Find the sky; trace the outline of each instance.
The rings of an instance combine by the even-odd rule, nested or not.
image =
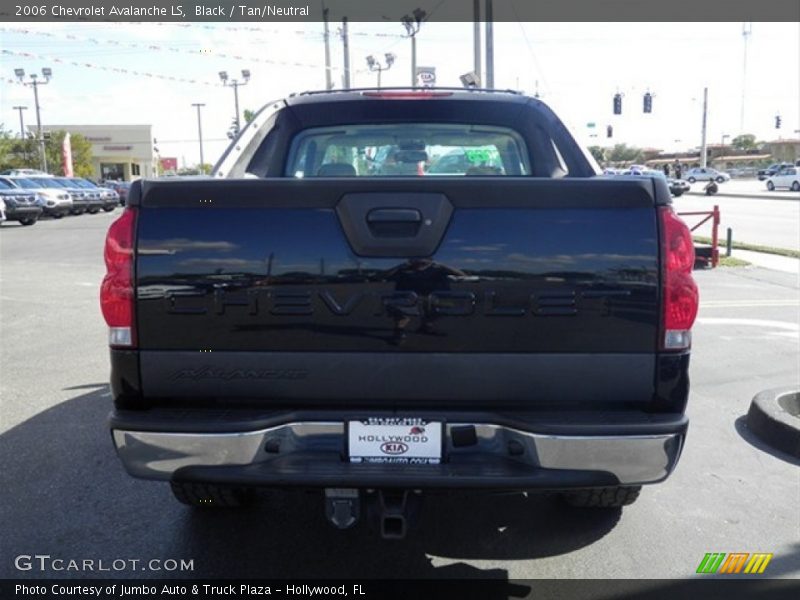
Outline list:
[[[608,146],[617,142],[672,151],[700,146],[703,87],[708,87],[708,143],[719,143],[741,133],[754,133],[760,141],[800,137],[800,23],[753,23],[747,46],[746,78],[742,23],[495,23],[494,28],[495,52],[495,87],[519,89],[531,95],[536,92],[564,120],[581,143]],[[27,105],[26,126],[35,124],[33,91],[14,82],[14,68],[39,73],[42,67],[53,68],[52,82],[40,89],[42,124],[152,124],[161,156],[176,156],[181,166],[199,163],[196,102],[201,102],[206,163],[215,161],[229,143],[225,136],[234,114],[233,89],[222,87],[217,72],[227,70],[232,79],[248,68],[252,75],[249,84],[239,89],[240,109],[254,109],[293,92],[325,88],[323,23],[135,23],[0,23],[0,123],[16,134],[20,119],[14,105]],[[401,23],[349,23],[352,87],[376,86],[376,75],[367,69],[366,56],[382,59],[388,51],[397,56],[393,66],[382,73],[383,86],[403,86],[411,83],[411,44]],[[438,86],[460,86],[459,76],[473,69],[472,23],[425,23],[417,35],[417,65],[436,67]],[[330,40],[334,86],[342,87],[343,56],[338,23],[332,23]],[[612,97],[617,91],[623,94],[623,115],[612,115]],[[642,96],[647,91],[653,94],[653,114],[642,113]],[[776,114],[782,117],[782,129],[774,129]],[[614,138],[605,138],[608,124],[614,127]],[[743,90],[745,102],[743,127],[741,116]]]

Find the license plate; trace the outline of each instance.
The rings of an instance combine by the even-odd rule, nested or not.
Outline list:
[[[412,418],[372,418],[364,420],[348,422],[348,445],[350,462],[363,463],[440,464],[442,454],[442,423]]]

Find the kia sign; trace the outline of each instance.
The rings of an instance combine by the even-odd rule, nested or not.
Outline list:
[[[416,78],[417,86],[422,87],[434,87],[436,82],[436,72],[435,67],[416,67]]]

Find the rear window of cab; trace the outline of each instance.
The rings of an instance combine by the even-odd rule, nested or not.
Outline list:
[[[531,175],[529,156],[522,137],[509,128],[469,125],[418,123],[395,123],[342,126],[307,129],[297,135],[291,145],[285,176],[300,178],[314,177],[427,176],[463,176],[467,175],[512,176]]]

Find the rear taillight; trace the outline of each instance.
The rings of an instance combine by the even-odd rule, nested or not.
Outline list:
[[[697,314],[699,302],[698,288],[692,277],[692,271],[695,260],[694,246],[689,228],[673,211],[671,207],[661,207],[659,211],[661,224],[663,273],[662,291],[663,336],[660,347],[665,350],[679,350],[688,349],[691,345],[691,329]]]
[[[134,308],[133,246],[136,220],[136,213],[133,208],[128,208],[122,214],[110,227],[106,237],[104,256],[107,272],[102,282],[100,296],[102,313],[109,327],[109,345],[119,347],[135,347]]]

